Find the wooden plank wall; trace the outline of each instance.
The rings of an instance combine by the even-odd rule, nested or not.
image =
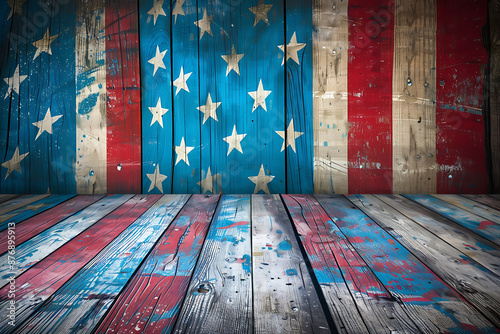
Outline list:
[[[0,106],[0,193],[150,193],[486,193],[487,187],[484,119],[482,113],[483,102],[483,80],[488,60],[480,32],[487,20],[487,0],[387,0],[383,1],[337,0],[223,0],[173,1],[155,0],[73,0],[49,5],[37,1],[1,2],[0,47]],[[498,148],[498,123],[493,96],[489,121],[492,151]],[[491,88],[495,95],[496,46],[490,42]],[[495,26],[490,18],[490,34],[494,40]]]

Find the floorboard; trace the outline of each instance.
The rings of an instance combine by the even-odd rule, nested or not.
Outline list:
[[[442,200],[447,202],[461,209],[477,215],[487,220],[500,224],[500,211],[492,208],[485,205],[482,205],[472,200],[458,196],[454,195],[432,195],[435,197]]]
[[[474,201],[490,207],[497,210],[500,210],[500,200],[498,200],[492,197],[487,195],[483,195],[479,194],[480,195],[463,194],[461,196]]]

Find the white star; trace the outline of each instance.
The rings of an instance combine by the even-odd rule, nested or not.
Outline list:
[[[163,9],[162,7],[164,2],[164,0],[154,0],[154,4],[152,8],[146,13],[154,16],[154,25],[156,25],[156,22],[159,16],[161,15],[166,16],[166,14]]]
[[[7,0],[7,4],[11,7],[11,10],[7,19],[8,20],[12,17],[14,13],[18,13],[21,17],[23,13],[22,7],[26,1],[27,0]]]
[[[174,8],[171,14],[175,16],[174,24],[175,24],[177,19],[177,15],[180,15],[185,16],[185,15],[184,11],[182,7],[185,1],[186,0],[177,0]]]
[[[229,136],[222,139],[227,142],[229,145],[227,156],[231,153],[233,149],[235,149],[242,153],[243,153],[241,146],[241,143],[242,139],[248,134],[244,134],[238,135],[238,134],[236,130],[236,125],[234,125],[233,130],[231,136]]]
[[[157,164],[155,170],[154,174],[146,174],[149,179],[151,182],[151,184],[148,191],[149,192],[155,188],[158,188],[161,193],[163,193],[163,188],[162,183],[166,178],[167,180],[167,176],[160,174],[159,168],[159,164]]]
[[[207,16],[207,11],[205,8],[204,11],[203,19],[199,20],[194,23],[196,25],[200,28],[200,41],[203,36],[205,32],[206,32],[212,36],[211,26],[210,26],[213,19],[213,15],[211,16]]]
[[[216,181],[219,176],[219,174],[212,176],[210,169],[210,167],[209,166],[206,176],[207,177],[196,184],[200,185],[202,188],[202,194],[203,194],[208,191],[212,193],[213,194],[214,193],[214,189],[213,184],[215,178]]]
[[[290,122],[285,135],[285,131],[276,131],[277,134],[285,140],[286,136],[286,147],[291,146],[291,147],[295,153],[296,152],[295,147],[295,140],[302,135],[303,135],[303,132],[295,132],[294,127],[293,118]],[[281,150],[282,152],[285,148],[285,141],[284,142]]]
[[[286,55],[283,59],[282,65],[284,65],[286,57],[286,61],[291,58],[293,60],[299,65],[300,65],[299,59],[298,56],[297,52],[306,46],[306,44],[304,43],[297,43],[296,34],[295,32],[294,32],[290,41],[288,45],[286,45]],[[278,46],[282,52],[285,52],[285,45],[281,45],[279,46]]]
[[[193,73],[192,72],[185,74],[184,73],[183,67],[181,67],[180,75],[179,76],[173,83],[174,86],[178,88],[177,89],[175,95],[176,95],[181,91],[179,90],[183,89],[188,92],[189,92],[189,89],[187,85],[187,81],[191,75]]]
[[[188,154],[195,148],[193,147],[186,147],[184,136],[181,141],[181,142],[180,146],[175,146],[175,151],[177,155],[177,159],[175,165],[176,165],[181,161],[183,160],[189,167],[189,163]]]
[[[272,4],[266,5],[264,2],[264,0],[260,0],[257,6],[255,7],[250,7],[249,10],[256,15],[255,17],[254,26],[254,28],[261,19],[269,25],[268,17],[267,14],[273,5]]]
[[[42,135],[44,131],[49,132],[47,133],[52,134],[52,126],[56,121],[62,117],[63,117],[63,115],[53,116],[52,118],[51,114],[50,107],[47,111],[45,116],[43,120],[37,122],[31,123],[35,126],[39,128],[39,130],[35,139],[36,140]]]
[[[220,56],[227,62],[227,67],[226,76],[231,72],[229,71],[233,70],[239,75],[240,75],[239,68],[239,61],[243,58],[244,54],[238,54],[237,55],[233,44],[232,49],[232,50],[230,55],[224,55]]]
[[[254,99],[254,103],[252,111],[253,113],[260,105],[267,113],[267,109],[265,99],[270,95],[272,91],[267,91],[263,89],[262,78],[259,83],[257,91],[247,93]]]
[[[19,171],[17,172],[22,173],[20,163],[29,153],[30,152],[20,155],[19,154],[19,146],[18,146],[15,151],[13,157],[9,160],[3,163],[1,166],[8,169],[7,172],[5,179],[7,179],[10,174],[14,171]]]
[[[165,51],[161,52],[159,50],[159,46],[157,46],[155,56],[148,61],[149,63],[154,65],[154,69],[153,76],[154,76],[158,68],[161,68],[166,69],[163,59],[167,51],[167,48]]]
[[[58,36],[59,35],[51,36],[50,37],[49,29],[47,29],[45,34],[42,39],[39,40],[33,43],[32,43],[37,49],[34,57],[33,60],[37,58],[42,52],[45,52],[52,56],[51,48],[51,44]]]
[[[203,113],[204,113],[204,117],[203,124],[211,117],[212,118],[216,121],[218,121],[217,117],[216,110],[221,104],[221,102],[217,102],[213,103],[209,92],[207,100],[206,105],[198,107],[197,109]]]
[[[4,78],[4,80],[7,84],[8,86],[8,90],[4,98],[5,100],[13,91],[16,92],[19,96],[19,90],[20,84],[29,76],[25,75],[20,75],[20,66],[18,65],[12,77],[8,78]]]
[[[252,182],[256,184],[254,191],[254,193],[257,193],[262,190],[265,193],[270,194],[269,188],[268,187],[268,183],[269,183],[273,180],[275,176],[270,175],[266,175],[265,172],[263,165],[261,165],[260,170],[258,175],[253,177],[248,177]]]
[[[155,107],[149,107],[149,109],[151,112],[153,116],[152,119],[150,126],[151,126],[156,122],[158,122],[161,127],[163,128],[163,123],[162,116],[166,113],[167,113],[169,109],[163,108],[161,106],[161,98],[159,98]]]

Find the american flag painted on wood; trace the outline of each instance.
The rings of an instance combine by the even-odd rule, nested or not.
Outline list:
[[[10,193],[334,193],[484,193],[487,189],[483,115],[483,76],[488,60],[481,38],[481,29],[486,23],[488,1],[410,0],[313,0],[139,0],[56,0],[44,1],[0,0],[0,96],[0,193]]]

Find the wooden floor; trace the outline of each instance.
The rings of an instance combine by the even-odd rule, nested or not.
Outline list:
[[[500,326],[500,197],[495,195],[350,195],[346,196],[238,195],[115,195],[101,196],[79,195],[0,195],[0,311],[0,333],[67,333],[71,332],[118,333],[404,333],[498,333]]]

